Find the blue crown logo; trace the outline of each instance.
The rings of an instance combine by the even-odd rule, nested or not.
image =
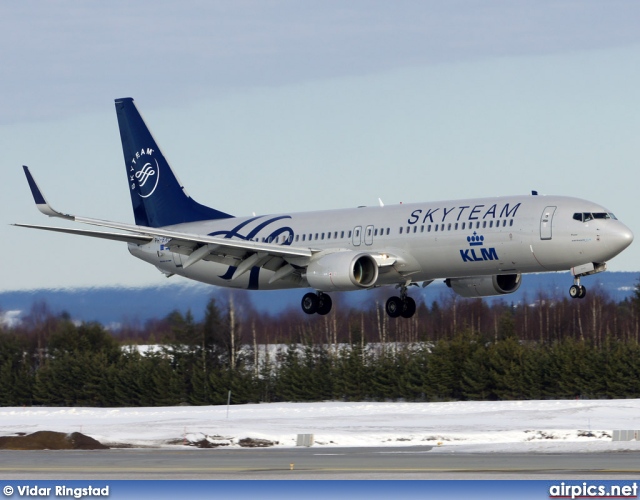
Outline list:
[[[484,236],[478,236],[476,232],[474,231],[473,235],[467,237],[467,241],[469,242],[470,246],[482,246],[484,241]]]

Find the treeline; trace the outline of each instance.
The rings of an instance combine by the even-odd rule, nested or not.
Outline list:
[[[599,327],[589,331],[588,317],[577,317],[573,304],[565,304],[568,317],[559,314],[564,307],[542,298],[538,309],[530,305],[529,318],[541,318],[544,334],[532,339],[522,328],[523,311],[501,302],[491,305],[474,300],[455,300],[431,307],[420,305],[422,314],[443,320],[437,336],[427,334],[421,320],[388,320],[377,311],[354,311],[342,318],[333,312],[326,317],[283,318],[282,324],[290,323],[289,337],[267,327],[278,320],[253,315],[232,299],[220,307],[213,298],[208,305],[202,322],[195,322],[191,314],[170,313],[165,319],[145,325],[147,340],[152,340],[156,347],[145,350],[131,344],[132,339],[114,335],[99,324],[74,324],[67,315],[53,316],[44,307],[36,308],[23,325],[0,332],[0,405],[133,406],[225,404],[230,390],[232,403],[335,400],[356,401],[427,401],[594,398],[640,398],[640,344],[628,320],[637,316],[640,294],[638,289],[634,298],[615,305],[598,296],[591,299],[598,309],[593,319]],[[259,336],[270,336],[280,344],[264,342]],[[592,305],[586,300],[575,307],[588,309]],[[573,328],[578,320],[582,321],[582,330]]]

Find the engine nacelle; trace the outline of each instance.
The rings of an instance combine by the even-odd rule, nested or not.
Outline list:
[[[310,286],[321,291],[347,291],[368,288],[376,283],[378,276],[378,266],[374,258],[370,254],[350,251],[342,251],[325,255],[311,261],[307,268],[306,279]]]
[[[513,293],[521,286],[521,274],[510,274],[508,275],[500,275],[484,276],[464,278],[451,278],[444,282],[460,296],[470,298],[492,296]]]

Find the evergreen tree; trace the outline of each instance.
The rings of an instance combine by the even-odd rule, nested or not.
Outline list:
[[[492,392],[498,400],[510,400],[523,398],[526,391],[525,387],[523,357],[524,347],[516,340],[512,333],[507,333],[505,338],[497,342],[488,349],[489,371],[491,378]],[[507,321],[507,325],[513,324],[511,321]]]
[[[489,357],[489,351],[484,344],[477,344],[464,362],[460,380],[463,399],[472,400],[491,400],[496,399],[494,380],[491,371],[491,363]]]

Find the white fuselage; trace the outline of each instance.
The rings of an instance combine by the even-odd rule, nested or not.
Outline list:
[[[589,263],[604,263],[625,249],[633,239],[631,231],[601,206],[585,200],[561,196],[515,196],[409,204],[239,218],[186,223],[168,227],[176,231],[308,248],[327,253],[344,250],[396,256],[398,260],[378,277],[377,285],[426,281],[435,279],[566,270]],[[236,288],[273,289],[309,286],[305,279],[281,279],[269,284],[273,271],[257,268],[237,279],[231,280],[233,262],[200,261],[186,269],[182,268],[183,255],[165,249],[163,238],[158,238],[146,245],[129,244],[129,250],[135,256],[156,266],[167,274],[176,274],[205,283]],[[580,220],[575,214],[598,214],[596,218]]]

